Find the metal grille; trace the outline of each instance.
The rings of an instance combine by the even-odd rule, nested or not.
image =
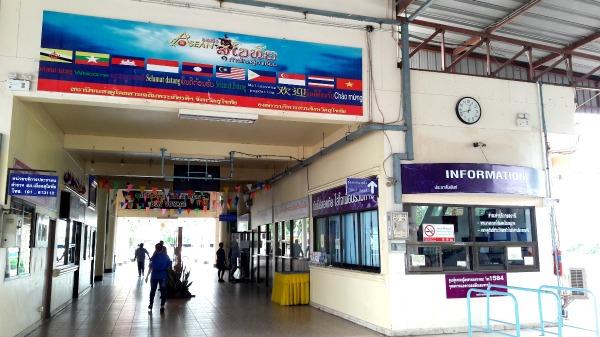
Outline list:
[[[585,269],[571,268],[569,272],[570,272],[570,284],[572,288],[585,288],[585,274],[584,270]],[[572,293],[573,296],[582,297],[586,297],[584,292],[574,291]]]

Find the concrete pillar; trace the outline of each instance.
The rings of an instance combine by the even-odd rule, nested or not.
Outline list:
[[[107,228],[107,212],[109,192],[103,189],[98,189],[97,196],[97,222],[96,243],[95,266],[95,272],[94,281],[102,281],[104,272],[105,254],[105,240]]]
[[[110,273],[114,272],[115,267],[114,263],[115,253],[115,242],[116,224],[117,220],[116,216],[117,200],[117,194],[118,190],[113,190],[111,189],[109,194],[108,203],[107,222],[106,220],[107,227],[105,239],[105,246],[104,273]]]

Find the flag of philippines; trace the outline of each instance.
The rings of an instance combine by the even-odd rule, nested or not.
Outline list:
[[[147,59],[146,69],[149,71],[163,72],[174,73],[179,73],[179,65],[178,61],[177,61],[154,59]]]
[[[182,73],[185,74],[189,75],[206,76],[212,76],[213,74],[213,65],[211,64],[203,64],[187,62],[183,62],[182,67]]]
[[[246,79],[245,75],[246,75],[245,69],[243,68],[230,67],[222,66],[217,66],[216,75],[217,78],[221,78],[239,80],[244,80]]]
[[[120,66],[136,68],[143,68],[144,66],[144,58],[135,57],[127,56],[119,56],[113,55],[111,58],[111,66]]]
[[[334,88],[334,85],[335,81],[333,77],[319,76],[309,75],[308,77],[308,81],[307,83],[309,87],[331,88]]]
[[[249,68],[248,73],[248,80],[253,82],[270,83],[276,83],[276,73],[274,72],[258,70],[250,70]]]
[[[300,86],[306,86],[306,79],[305,75],[301,74],[284,73],[280,73],[278,78],[278,82],[281,84],[295,85]]]

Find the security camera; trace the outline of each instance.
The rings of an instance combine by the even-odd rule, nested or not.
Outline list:
[[[484,148],[482,147],[486,147],[486,144],[480,141],[476,142],[474,142],[473,145],[474,148],[480,147]]]

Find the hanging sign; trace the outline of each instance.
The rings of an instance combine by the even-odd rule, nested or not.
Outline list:
[[[312,215],[315,217],[326,215],[335,214],[365,210],[377,208],[378,204],[378,197],[375,195],[366,196],[346,195],[346,186],[340,186],[335,188],[318,193],[312,195]]]
[[[79,15],[48,11],[44,11],[40,55],[38,90],[79,94],[111,96],[227,106],[291,111],[301,113],[316,113],[358,116],[363,116],[362,50],[358,48],[263,37],[234,33]]]
[[[277,222],[282,221],[294,220],[301,219],[309,217],[309,205],[308,198],[303,198],[284,203],[274,206],[274,212],[273,221]]]
[[[483,193],[514,194],[541,197],[545,195],[545,189],[543,172],[534,168],[492,164],[454,163],[437,163],[435,164],[403,164],[401,167],[402,193],[407,194],[430,193]]]
[[[346,195],[378,195],[378,187],[376,178],[346,178]]]
[[[47,175],[42,175],[31,173],[23,173],[11,172],[9,176],[9,195],[14,196],[48,197],[56,197],[58,192],[59,176]]]
[[[152,191],[126,190],[121,190],[124,199],[120,205],[120,209],[174,209],[178,210],[195,209],[210,210],[210,193],[197,191],[181,192],[172,192],[166,193],[160,190]]]

